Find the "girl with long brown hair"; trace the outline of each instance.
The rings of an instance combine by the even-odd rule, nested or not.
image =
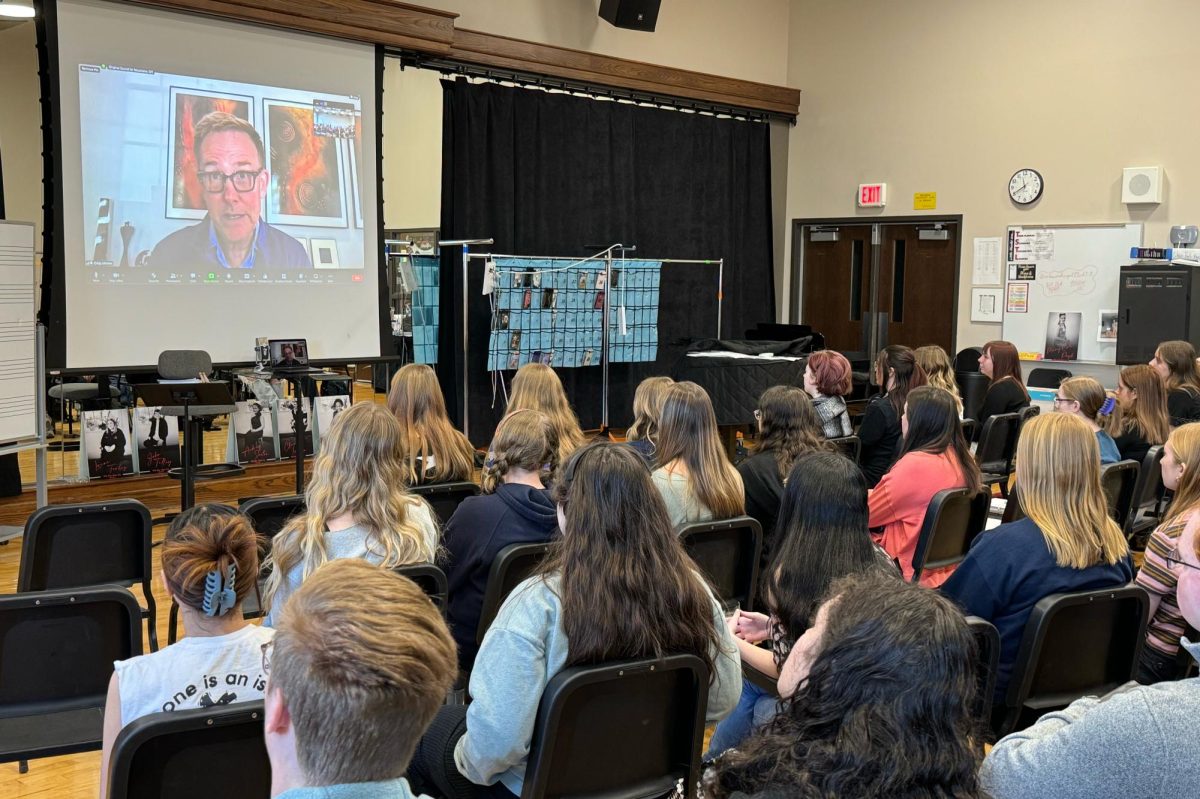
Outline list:
[[[868,405],[858,432],[861,443],[860,463],[869,488],[873,488],[895,461],[899,441],[902,434],[900,420],[909,390],[926,384],[924,372],[916,362],[914,351],[906,346],[891,345],[880,351],[874,366],[874,382],[883,388],[882,392],[873,397]]]
[[[1167,440],[1161,466],[1163,485],[1175,494],[1162,519],[1147,541],[1143,564],[1137,575],[1136,582],[1149,592],[1151,601],[1146,640],[1140,656],[1137,680],[1147,684],[1181,677],[1178,656],[1180,641],[1187,627],[1176,596],[1179,569],[1171,563],[1172,553],[1185,538],[1184,531],[1200,510],[1200,423],[1190,423],[1174,428]]]
[[[251,624],[243,618],[242,602],[254,591],[258,575],[258,540],[249,519],[230,506],[204,503],[182,513],[171,522],[161,548],[162,578],[168,592],[179,607],[187,637],[159,651],[116,663],[110,683],[104,718],[100,796],[106,796],[108,764],[113,745],[121,729],[136,719],[152,713],[199,708],[217,704],[248,702],[263,699],[266,675],[262,673],[262,646],[273,639],[273,630]],[[210,686],[204,682],[208,675],[223,675],[220,685]],[[184,696],[179,689],[194,685],[197,693]],[[231,684],[224,676],[237,677]]]
[[[558,459],[561,464],[577,449],[584,444],[585,438],[576,415],[567,399],[560,379],[551,367],[540,363],[530,363],[520,367],[512,381],[512,394],[507,405],[506,414],[525,409],[532,409],[545,414],[555,428],[558,440]]]
[[[1019,356],[1016,347],[1008,341],[994,340],[985,344],[979,360],[979,370],[991,380],[978,415],[978,431],[982,430],[984,423],[993,415],[1015,412],[1029,406],[1030,398],[1022,379]]]
[[[1140,364],[1123,368],[1119,374],[1116,398],[1121,407],[1121,425],[1112,433],[1122,459],[1130,459],[1142,462],[1151,446],[1163,445],[1170,432],[1170,425],[1165,388],[1162,381],[1151,366]]]
[[[994,700],[1003,701],[1029,614],[1041,599],[1052,594],[1110,587],[1129,583],[1133,572],[1125,537],[1111,517],[1100,481],[1099,451],[1092,430],[1082,419],[1067,413],[1040,414],[1024,424],[1016,449],[1016,482],[1020,487],[1019,502],[1026,517],[979,534],[967,555],[940,590],[958,603],[966,612],[991,621],[1000,631],[1001,647]]]
[[[823,435],[820,422],[809,396],[799,388],[788,386],[773,386],[762,393],[755,414],[759,435],[753,453],[737,466],[744,488],[746,513],[760,522],[763,533],[762,563],[766,565],[775,547],[775,528],[786,477],[799,457],[810,452],[832,452],[837,450]]]
[[[463,500],[445,525],[442,557],[448,583],[447,618],[458,647],[459,663],[464,673],[471,670],[478,647],[476,636],[489,572],[500,551],[510,544],[546,542],[559,531],[555,504],[546,488],[558,465],[556,433],[548,418],[538,411],[520,410],[506,416],[498,425],[491,443],[481,482],[483,494]]]
[[[554,486],[563,535],[555,540],[540,571],[519,585],[503,604],[481,647],[470,680],[471,705],[443,707],[418,749],[409,773],[416,791],[457,799],[461,797],[521,795],[534,723],[545,686],[560,670],[572,666],[683,653],[694,654],[709,665],[707,720],[712,723],[732,711],[742,687],[737,651],[720,606],[682,548],[643,459],[626,445],[596,442],[576,452]]]
[[[945,390],[931,386],[921,386],[909,392],[901,422],[904,437],[898,460],[869,495],[870,528],[883,528],[875,539],[888,554],[898,561],[905,579],[911,579],[914,573],[912,562],[928,505],[935,494],[944,489],[967,488],[973,491],[982,491],[980,472],[964,435],[954,398]],[[933,588],[944,582],[953,572],[952,568],[922,571],[920,582]]]
[[[291,519],[274,539],[268,562],[273,568],[266,585],[264,600],[270,625],[289,595],[319,566],[336,558],[357,557],[388,568],[412,563],[432,561],[438,545],[438,527],[428,503],[406,491],[405,473],[410,464],[402,457],[402,428],[396,417],[374,402],[356,403],[342,413],[322,442],[305,495],[306,512]]]
[[[424,364],[408,364],[401,368],[392,379],[387,399],[388,407],[401,424],[401,454],[405,464],[405,481],[409,485],[471,480],[474,465],[474,449],[464,435],[450,424],[442,391],[432,368]]]
[[[1197,353],[1189,341],[1173,340],[1161,343],[1157,349],[1150,365],[1164,382],[1171,425],[1176,426],[1195,421],[1200,421],[1200,364],[1196,364]]]
[[[633,401],[634,422],[627,430],[627,442],[651,464],[655,463],[657,446],[656,441],[663,398],[667,390],[676,381],[666,376],[652,376],[641,381],[636,389]]]
[[[654,471],[653,480],[663,497],[673,524],[677,526],[688,523],[729,518],[743,514],[745,506],[742,478],[729,461],[719,439],[715,416],[709,396],[701,386],[689,381],[683,381],[671,386],[665,396],[661,415],[658,448],[659,468]]]

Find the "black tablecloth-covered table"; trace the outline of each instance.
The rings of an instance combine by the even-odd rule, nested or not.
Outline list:
[[[677,381],[687,380],[697,383],[707,391],[712,401],[718,425],[726,426],[752,424],[760,395],[767,389],[776,385],[789,385],[803,388],[803,378],[807,358],[802,357],[795,360],[684,355],[676,363],[670,376]]]

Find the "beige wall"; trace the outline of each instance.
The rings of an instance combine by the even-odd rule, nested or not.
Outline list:
[[[4,197],[7,219],[36,222],[37,250],[41,251],[42,204],[41,121],[34,26],[31,21],[0,31],[0,154],[3,160]]]
[[[858,182],[887,181],[890,215],[911,215],[913,192],[938,191],[938,212],[965,215],[957,345],[961,348],[998,336],[999,325],[971,324],[968,317],[972,238],[1004,235],[1006,225],[1145,221],[1147,245],[1168,245],[1169,225],[1200,223],[1200,167],[1194,57],[1186,32],[1200,27],[1200,3],[1110,0],[1035,0],[935,2],[931,0],[832,2],[825,0],[792,0],[788,84],[803,90],[798,123],[791,136],[787,218],[863,215],[853,205]],[[1167,177],[1166,202],[1137,211],[1119,202],[1122,167],[1163,164]],[[1038,168],[1047,182],[1043,198],[1030,209],[1017,208],[1006,196],[1007,180],[1018,167]],[[1170,121],[1137,121],[1138,112]]]

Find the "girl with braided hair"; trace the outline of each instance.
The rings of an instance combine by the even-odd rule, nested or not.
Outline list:
[[[555,426],[549,417],[535,409],[513,411],[501,421],[496,430],[482,476],[482,495],[463,500],[445,526],[443,564],[448,580],[447,618],[458,647],[460,667],[465,671],[471,670],[477,650],[476,635],[487,579],[492,563],[502,549],[511,544],[549,541],[558,530],[556,507],[546,487],[557,466],[559,444]]]

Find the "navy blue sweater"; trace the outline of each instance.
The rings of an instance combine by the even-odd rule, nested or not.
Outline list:
[[[556,507],[548,491],[517,484],[501,484],[494,493],[468,498],[460,504],[443,530],[444,565],[448,580],[447,618],[458,647],[460,669],[471,670],[478,650],[476,636],[489,570],[498,553],[509,544],[548,541],[558,530]]]
[[[1052,594],[1120,586],[1132,580],[1132,567],[1128,555],[1112,565],[1103,562],[1084,569],[1062,567],[1056,563],[1040,530],[1032,520],[1025,518],[981,534],[975,539],[967,556],[940,589],[944,594],[957,602],[967,613],[990,621],[999,630],[1001,645],[994,701],[999,703],[1004,698],[1028,619],[1036,602]]]

